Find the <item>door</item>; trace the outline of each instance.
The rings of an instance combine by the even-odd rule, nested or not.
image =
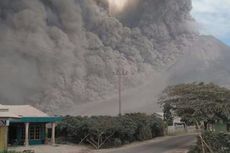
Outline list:
[[[29,139],[29,144],[31,145],[35,145],[44,144],[45,142],[45,124],[39,124],[35,125],[31,125],[29,129],[29,136],[30,134]]]
[[[17,141],[18,143],[17,136],[17,126],[13,125],[11,125],[9,126],[8,139],[8,144],[12,145],[10,146],[18,145]]]

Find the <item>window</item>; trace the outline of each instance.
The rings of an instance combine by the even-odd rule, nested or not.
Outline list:
[[[25,140],[25,127],[22,127],[21,130],[21,139],[24,140]]]
[[[40,126],[31,126],[30,129],[30,139],[33,140],[39,140],[40,138]]]

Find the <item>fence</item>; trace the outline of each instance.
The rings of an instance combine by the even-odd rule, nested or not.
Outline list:
[[[194,126],[186,126],[182,125],[184,126],[180,125],[176,125],[172,126],[168,126],[167,133],[167,135],[176,135],[190,133],[196,133],[197,131],[196,127]]]

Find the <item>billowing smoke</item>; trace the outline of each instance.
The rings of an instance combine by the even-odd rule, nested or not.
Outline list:
[[[1,103],[27,104],[29,103],[41,108],[46,111],[63,111],[77,104],[105,100],[117,93],[117,76],[113,74],[118,70],[120,64],[128,73],[123,80],[125,90],[139,86],[149,79],[158,82],[165,82],[149,90],[160,89],[166,84],[166,78],[161,74],[163,70],[171,66],[176,60],[189,46],[189,42],[197,36],[194,26],[193,20],[190,16],[191,4],[190,0],[129,0],[124,10],[115,14],[109,11],[109,5],[107,0],[0,0],[0,99]]]

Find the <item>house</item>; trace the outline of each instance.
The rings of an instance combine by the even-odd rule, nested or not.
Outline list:
[[[23,145],[27,146],[30,145],[49,144],[47,143],[55,144],[55,127],[57,122],[61,120],[61,118],[56,116],[50,116],[47,114],[29,105],[0,105],[1,109],[0,114],[0,120],[5,123],[3,127],[2,125],[2,130],[4,126],[4,130],[0,133],[4,133],[5,137],[5,141],[8,145],[12,146],[19,145]],[[51,135],[50,142],[47,137],[48,135],[48,131],[51,131]],[[48,129],[50,126],[51,130]],[[4,118],[4,113],[6,114]]]
[[[174,116],[173,119],[173,124],[172,122],[173,126],[182,125],[186,126],[185,123],[186,122],[182,122],[180,117],[176,116]],[[164,113],[162,112],[158,112],[154,113],[155,116],[162,119],[163,121],[164,119]]]
[[[5,108],[1,105],[0,106],[0,151],[3,150],[5,150],[7,148],[8,130],[7,126],[9,125],[9,121],[10,119],[14,119],[18,118],[18,116],[13,114],[9,112],[9,110]]]
[[[166,134],[171,135],[182,133],[188,132],[188,131],[187,127],[188,128],[185,122],[182,122],[180,117],[174,116],[173,118],[172,125],[168,125],[167,128]],[[154,113],[155,116],[162,119],[163,121],[164,119],[164,113],[162,112],[158,112]]]

